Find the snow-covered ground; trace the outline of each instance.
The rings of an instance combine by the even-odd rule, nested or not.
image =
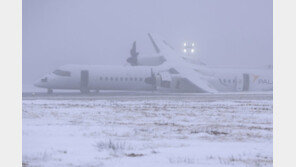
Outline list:
[[[273,158],[273,99],[272,94],[193,94],[147,95],[130,95],[110,96],[106,95],[92,96],[23,96],[23,166],[89,166],[130,167],[135,166],[139,167],[190,166],[272,166]]]

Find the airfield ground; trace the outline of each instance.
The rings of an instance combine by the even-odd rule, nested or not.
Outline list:
[[[272,93],[242,94],[193,94],[121,93],[103,93],[87,95],[61,93],[52,95],[29,93],[23,93],[22,123],[23,127],[23,166],[48,166],[52,167],[61,166],[83,166],[130,167],[135,166],[139,167],[190,166],[212,167],[217,166],[272,166],[273,158],[273,98]]]

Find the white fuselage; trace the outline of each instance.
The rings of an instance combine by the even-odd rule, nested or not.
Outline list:
[[[272,91],[273,89],[273,78],[272,71],[270,70],[262,70],[240,69],[217,69],[207,70],[208,73],[212,73],[212,77],[208,80],[211,85],[218,91],[223,92],[233,92],[238,91],[236,92],[245,91]]]
[[[132,67],[110,66],[83,65],[66,65],[59,68],[58,70],[68,72],[71,74],[69,75],[63,75],[63,73],[59,74],[58,72],[53,72],[45,76],[39,81],[34,84],[39,87],[54,89],[81,89],[81,82],[83,82],[81,77],[82,73],[81,71],[88,71],[87,88],[90,90],[152,90],[152,85],[144,82],[145,78],[150,77],[150,69],[146,67]],[[44,82],[41,81],[44,80]]]
[[[182,92],[196,92],[195,86],[183,77],[176,74],[171,74],[160,67],[162,66],[156,67],[140,66],[133,67],[131,66],[110,66],[88,65],[65,65],[35,82],[35,86],[50,89],[69,89],[80,90],[84,89],[89,90],[141,90],[145,91],[152,90],[165,90],[175,92],[175,91]],[[213,88],[220,92],[260,91],[272,91],[273,86],[272,81],[272,70],[248,70],[226,69],[222,69],[202,67],[194,68],[194,70],[198,73],[203,75],[210,85]],[[152,72],[155,74],[157,81],[155,85],[147,82],[147,78],[151,78]],[[169,87],[162,87],[162,81],[164,81],[164,73],[170,76],[166,81],[170,82]]]

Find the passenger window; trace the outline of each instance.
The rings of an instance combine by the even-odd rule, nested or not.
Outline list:
[[[108,77],[105,77],[105,80],[108,81]]]
[[[130,78],[130,81],[133,81],[133,78]]]
[[[115,80],[116,81],[119,79],[116,77]]]
[[[103,77],[100,77],[100,80],[103,80]]]
[[[129,80],[127,79],[129,78],[125,78],[125,81]]]
[[[137,78],[134,78],[135,81],[137,81]]]
[[[223,79],[224,84],[226,81],[226,79]]]
[[[123,78],[121,76],[120,81],[123,81]]]
[[[113,81],[113,79],[114,78],[110,77],[110,80]]]
[[[142,81],[142,78],[139,78],[139,81]]]

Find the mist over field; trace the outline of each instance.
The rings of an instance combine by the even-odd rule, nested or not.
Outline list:
[[[265,66],[273,63],[272,54],[273,33],[272,24],[272,0],[250,0],[246,1],[228,0],[221,1],[217,0],[208,1],[190,0],[177,1],[165,0],[160,1],[156,0],[142,1],[133,0],[117,1],[113,0],[103,1],[90,0],[86,1],[78,0],[24,0],[23,5],[23,59],[23,85],[32,85],[36,79],[64,64],[96,64],[125,65],[133,41],[137,39],[140,56],[144,54],[148,55],[155,53],[147,37],[148,32],[157,33],[166,39],[177,51],[181,51],[183,41],[193,41],[197,43],[197,50],[199,58],[208,65],[238,67],[256,67]]]

